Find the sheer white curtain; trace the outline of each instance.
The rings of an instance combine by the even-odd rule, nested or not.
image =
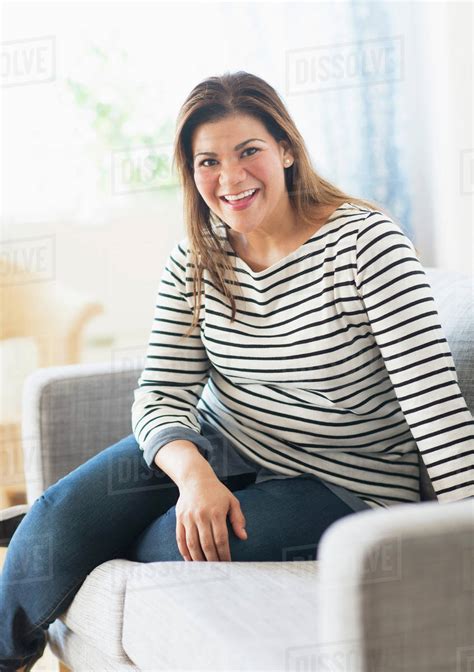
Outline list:
[[[407,66],[412,72],[407,73],[411,81],[407,108],[411,118],[408,146],[414,195],[413,208],[417,242],[424,263],[474,274],[473,201],[474,188],[473,91],[473,7],[470,2],[410,3],[411,20],[407,25]]]

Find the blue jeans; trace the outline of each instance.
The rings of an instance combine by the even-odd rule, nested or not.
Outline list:
[[[46,630],[53,621],[67,609],[89,573],[99,565],[111,559],[122,558],[140,562],[184,561],[177,547],[175,505],[179,497],[178,486],[163,472],[153,472],[146,463],[132,433],[97,454],[51,486],[35,501],[10,541],[0,581],[0,671],[14,670],[41,657],[46,644]],[[318,542],[323,532],[335,521],[355,512],[318,479],[312,476],[269,480],[256,485],[254,472],[218,477],[239,499],[246,520],[247,540],[238,539],[227,519],[231,557],[233,561],[316,560]]]

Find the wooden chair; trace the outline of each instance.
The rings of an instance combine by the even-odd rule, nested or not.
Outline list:
[[[43,367],[79,363],[84,329],[89,320],[104,311],[103,305],[83,294],[61,284],[55,280],[45,280],[38,274],[29,271],[0,256],[0,340],[19,338],[32,339],[36,345],[37,359],[37,367]],[[3,499],[0,503],[2,507],[26,503],[21,440],[21,418],[8,422],[0,422],[0,472],[2,476],[0,483],[0,493]]]

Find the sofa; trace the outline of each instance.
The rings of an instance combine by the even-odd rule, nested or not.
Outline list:
[[[245,671],[448,672],[471,670],[474,660],[474,504],[472,499],[439,505],[421,459],[420,502],[355,513],[329,526],[320,542],[317,560],[305,559],[305,548],[295,549],[291,559],[280,562],[168,562],[140,563],[114,558],[90,572],[68,609],[48,628],[48,644],[62,664],[75,672],[148,670]],[[40,368],[27,377],[23,391],[22,430],[28,501],[29,505],[50,485],[96,453],[131,433],[130,407],[144,361],[141,357],[128,357],[124,351],[107,362]],[[473,278],[464,274],[432,268],[425,268],[456,366],[460,387],[471,412],[474,408],[474,361]]]

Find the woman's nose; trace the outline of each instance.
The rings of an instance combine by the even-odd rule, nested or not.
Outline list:
[[[221,186],[236,184],[245,180],[246,175],[245,171],[243,167],[237,164],[233,165],[229,164],[225,166],[222,164],[219,175],[219,179]]]

